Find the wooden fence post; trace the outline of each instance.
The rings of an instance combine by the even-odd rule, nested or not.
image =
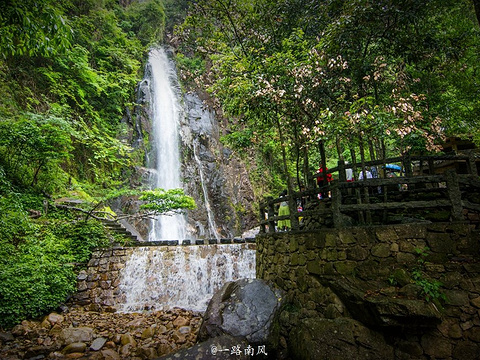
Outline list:
[[[290,218],[291,228],[293,230],[298,230],[299,228],[299,223],[297,214],[298,212],[295,198],[293,194],[288,195],[288,202]]]
[[[463,207],[461,197],[461,193],[459,185],[458,177],[456,172],[454,169],[445,171],[446,182],[447,186],[448,194],[452,207],[451,214],[452,220],[457,221],[464,220],[463,215]]]
[[[411,160],[411,157],[409,153],[408,153],[404,155],[403,164],[403,165],[405,172],[405,176],[407,177],[411,177],[413,176]]]
[[[474,153],[473,152],[469,152],[468,154],[468,158],[467,165],[469,174],[477,176],[478,174],[476,164],[476,158]]]
[[[269,229],[269,233],[273,233],[276,231],[275,226],[275,222],[276,221],[272,220],[275,216],[274,205],[272,201],[274,199],[271,197],[267,197],[268,215]]]
[[[346,182],[346,175],[345,168],[345,164],[344,160],[338,160],[338,167],[339,181],[342,183]]]
[[[266,232],[266,225],[265,223],[266,219],[265,206],[263,202],[262,204],[261,202],[259,211],[260,227],[260,232],[261,234],[265,234]]]

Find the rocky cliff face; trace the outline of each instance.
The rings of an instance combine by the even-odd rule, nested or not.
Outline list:
[[[188,233],[194,238],[217,238],[240,236],[244,231],[252,229],[256,223],[255,198],[246,168],[233,152],[223,146],[220,141],[221,130],[218,121],[196,93],[181,94],[183,110],[180,133],[181,137],[182,175],[186,194],[192,196],[196,201],[197,209],[189,212],[187,218]],[[139,152],[145,153],[145,163],[149,163],[150,140],[152,111],[149,105],[152,101],[148,80],[150,70],[147,65],[144,80],[139,84],[137,92],[137,105],[133,114],[128,113],[123,121],[130,130],[124,140],[129,142]],[[133,198],[124,198],[111,205],[116,212],[135,213],[138,209],[138,202]],[[146,167],[137,167],[132,178],[132,186],[138,186],[147,182],[151,171]],[[148,237],[149,221],[137,221],[132,224],[144,238]]]
[[[186,116],[181,128],[183,156],[183,174],[186,192],[195,198],[197,209],[189,213],[188,221],[192,231],[198,237],[227,237],[240,236],[242,232],[255,226],[255,218],[253,190],[245,167],[234,154],[220,143],[219,137],[220,132],[219,123],[196,94],[185,94],[184,99],[184,105]]]

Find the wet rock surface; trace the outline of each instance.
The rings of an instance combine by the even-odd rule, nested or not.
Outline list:
[[[208,306],[198,337],[199,341],[204,341],[210,338],[222,335],[228,335],[236,337],[244,338],[250,343],[255,345],[260,344],[276,344],[274,329],[274,324],[283,303],[284,293],[280,290],[271,286],[268,282],[257,279],[243,279],[228,283],[213,296]]]
[[[82,308],[74,308],[63,314],[53,313],[34,321],[24,321],[9,331],[2,331],[0,338],[0,359],[5,360],[30,359],[79,359],[108,360],[113,359],[130,360],[154,359],[194,345],[201,320],[200,314],[176,308],[171,310],[159,311],[147,313],[114,313],[87,311]]]
[[[249,359],[255,357],[266,359],[279,359],[277,352],[280,340],[279,327],[280,314],[284,304],[284,292],[266,281],[257,279],[241,279],[226,284],[218,291],[213,296],[204,315],[203,321],[199,331],[198,342],[195,346],[181,350],[175,353],[161,358],[162,360],[175,359],[195,359],[199,360],[222,359]]]

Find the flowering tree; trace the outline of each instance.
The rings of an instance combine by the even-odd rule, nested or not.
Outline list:
[[[299,159],[303,153],[304,174],[309,174],[308,150],[320,140],[323,162],[325,156],[323,146],[336,147],[339,159],[345,155],[344,147],[349,148],[353,160],[357,149],[364,160],[367,147],[371,158],[382,156],[389,150],[396,153],[437,151],[446,132],[461,133],[476,132],[474,112],[479,106],[479,100],[471,95],[479,75],[472,71],[479,56],[473,53],[479,42],[473,6],[469,0],[454,1],[398,2],[392,0],[370,1],[280,1],[258,0],[210,1],[200,0],[179,32],[186,52],[206,59],[203,76],[196,76],[198,85],[206,86],[215,100],[215,106],[230,119],[230,138],[245,146],[259,146],[274,140],[278,146],[275,151],[282,154],[282,167],[288,184],[295,159],[298,173]]]

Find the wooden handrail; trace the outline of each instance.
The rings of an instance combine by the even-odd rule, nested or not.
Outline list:
[[[270,198],[260,204],[261,221],[260,219],[261,232],[265,232],[268,225],[268,232],[275,232],[275,225],[277,221],[285,219],[295,219],[298,224],[298,218],[308,218],[313,216],[332,217],[334,227],[343,227],[342,214],[366,213],[382,211],[384,212],[405,209],[413,213],[414,210],[448,208],[450,212],[452,221],[464,221],[464,209],[480,213],[480,205],[466,200],[462,200],[462,194],[476,187],[480,194],[480,179],[477,175],[465,174],[457,174],[455,170],[449,169],[442,174],[434,175],[368,179],[353,182],[335,181],[320,188],[316,188],[294,193],[289,197],[290,201],[299,202],[305,199],[315,199],[323,204],[323,208],[312,210],[295,211],[289,215],[279,216],[275,215],[275,205],[286,199],[282,198],[275,199]],[[465,161],[472,162],[472,156],[449,156],[444,155],[432,157],[411,157],[412,160],[422,159],[428,161],[433,159]],[[427,196],[435,196],[437,192],[439,198],[428,200],[419,200],[416,196],[423,193]],[[331,193],[331,198],[320,200],[316,199],[320,194]],[[390,158],[385,161],[392,162],[398,158]],[[349,202],[356,199],[357,203],[342,203],[345,201]],[[348,163],[345,168],[355,166]],[[297,229],[295,225],[292,221],[293,230]],[[263,215],[268,212],[268,219]],[[397,188],[392,192],[392,186]],[[372,220],[367,216],[367,222]],[[387,194],[386,189],[390,189]]]
[[[410,162],[421,161],[445,161],[449,160],[466,162],[471,164],[478,157],[475,154],[471,153],[467,155],[450,155],[446,154],[442,155],[422,156],[412,156],[409,158]],[[406,157],[399,156],[390,158],[375,160],[365,161],[365,166],[375,166],[388,164],[393,163],[403,163]],[[362,168],[360,163],[354,164],[350,163],[344,163],[344,169]],[[337,166],[327,170],[326,173],[332,174],[338,172],[341,168]],[[317,173],[312,176],[315,178],[321,175]],[[470,171],[471,174],[475,172]]]

